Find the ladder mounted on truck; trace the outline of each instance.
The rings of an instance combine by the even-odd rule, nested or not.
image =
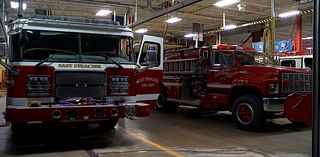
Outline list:
[[[207,49],[197,48],[199,49],[183,49],[176,52],[172,51],[179,56],[175,55],[176,57],[172,59],[170,59],[164,62],[164,73],[169,74],[206,74],[207,72],[208,66],[209,60],[208,62],[209,54],[209,50]],[[168,51],[167,54],[172,52]]]

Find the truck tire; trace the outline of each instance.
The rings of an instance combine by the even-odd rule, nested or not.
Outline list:
[[[234,102],[232,109],[232,113],[233,121],[237,127],[243,130],[252,131],[258,131],[261,129],[265,122],[264,112],[263,107],[263,103],[261,99],[254,95],[242,95],[244,96],[239,96]]]
[[[111,118],[111,119],[100,122],[99,125],[103,128],[112,129],[118,124],[119,118],[115,117]]]
[[[156,110],[160,111],[161,112],[176,112],[176,111],[179,106],[177,104],[173,104],[173,103],[167,101],[167,95],[162,92],[161,92],[158,97],[156,104]]]
[[[24,132],[25,129],[27,124],[25,123],[11,123],[11,124],[10,128],[12,133],[14,134],[18,134]]]

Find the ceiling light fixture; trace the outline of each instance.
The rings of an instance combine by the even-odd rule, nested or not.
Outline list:
[[[238,11],[242,12],[246,11],[246,4],[242,3],[244,2],[239,2],[238,6],[237,4]]]
[[[173,17],[169,19],[168,19],[165,21],[163,22],[170,23],[175,23],[181,21],[182,19],[177,17]]]
[[[310,40],[314,38],[310,36],[311,37],[306,37],[300,39],[304,40]]]
[[[282,13],[278,15],[278,17],[283,18],[285,18],[293,16],[299,15],[301,12],[297,10],[293,11],[291,11]]]
[[[246,23],[239,26],[243,27],[246,27],[252,25],[250,23]]]
[[[16,9],[18,9],[19,5],[19,4],[20,3],[16,2],[11,1],[10,4],[11,8]],[[23,7],[22,7],[24,11],[26,8],[26,3],[23,3]]]
[[[183,36],[186,38],[190,38],[194,36],[194,34],[192,33],[190,33]]]
[[[240,2],[240,0],[222,0],[220,1],[219,1],[213,4],[214,6],[223,8],[223,7],[234,4]]]
[[[134,32],[136,33],[142,34],[148,32],[148,29],[142,28],[137,30]]]
[[[107,16],[113,12],[110,10],[99,10],[96,14],[96,16]]]
[[[222,27],[223,30],[231,30],[237,28],[237,25],[232,25],[234,24],[230,25],[226,25],[225,27]]]

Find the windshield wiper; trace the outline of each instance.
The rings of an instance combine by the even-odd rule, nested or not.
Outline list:
[[[120,69],[123,69],[123,66],[118,62],[111,58],[108,58],[108,60],[109,60],[113,63],[117,65]]]
[[[60,55],[67,54],[74,55],[78,54],[72,51],[62,50],[57,49],[43,48],[31,48],[33,49],[29,49],[24,52],[24,53],[28,53],[29,52],[38,50],[39,52],[39,50],[48,51],[52,51],[59,52],[48,56],[48,57],[36,64],[36,67],[38,67],[42,65],[42,64],[55,56],[59,54]]]
[[[58,54],[60,53],[56,53],[52,55],[50,55],[45,59],[41,61],[34,66],[39,67],[43,64],[43,63],[48,61],[48,60],[52,58]]]

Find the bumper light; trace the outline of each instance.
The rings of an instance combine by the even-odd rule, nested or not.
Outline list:
[[[57,110],[54,110],[51,115],[52,115],[52,118],[55,119],[60,119],[62,115],[61,111]]]
[[[129,119],[135,119],[135,117],[137,113],[136,107],[133,105],[127,105],[126,107],[125,116]]]
[[[37,101],[30,101],[28,104],[29,107],[40,107],[41,106],[41,102]]]
[[[117,117],[119,112],[118,109],[114,108],[111,110],[111,116],[113,117]]]
[[[268,90],[270,94],[275,94],[279,93],[279,84],[277,83],[269,83],[268,86]]]

